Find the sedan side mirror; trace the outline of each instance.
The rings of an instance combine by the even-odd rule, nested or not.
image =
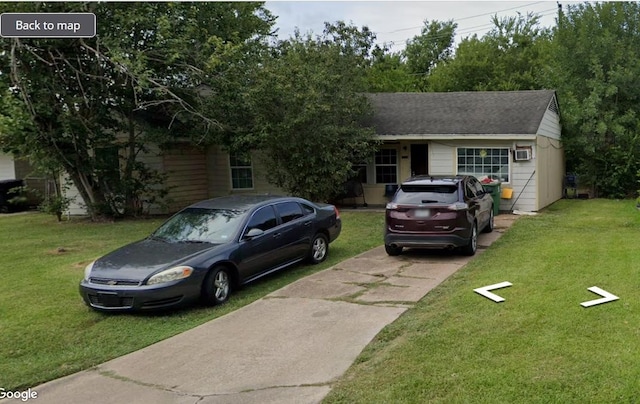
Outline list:
[[[252,239],[257,237],[263,234],[265,232],[264,231],[258,228],[252,228],[245,234],[244,239]]]

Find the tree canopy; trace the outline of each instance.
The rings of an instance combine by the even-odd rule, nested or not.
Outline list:
[[[480,39],[475,35],[462,40],[456,50],[454,57],[437,66],[427,80],[429,91],[499,91],[539,89],[544,87],[549,53],[548,49],[551,39],[550,30],[539,28],[539,17],[531,14],[524,16],[498,18],[494,16],[492,20],[494,27]]]
[[[370,52],[375,36],[365,28],[359,28],[339,22],[335,24],[327,24],[322,35],[314,37],[310,34],[304,36],[298,33],[292,38],[280,42],[273,50],[271,57],[265,60],[259,82],[254,88],[252,109],[257,115],[254,137],[258,149],[263,150],[267,163],[268,178],[279,186],[294,194],[316,200],[326,200],[340,192],[343,182],[352,175],[351,168],[373,153],[373,130],[364,126],[365,121],[372,111],[362,92],[365,85],[365,69],[370,65]]]
[[[558,90],[563,112],[563,141],[566,147],[568,168],[580,174],[583,180],[592,185],[598,196],[618,197],[629,196],[635,193],[640,165],[640,36],[640,5],[636,2],[607,2],[594,4],[588,3],[572,6],[561,12],[554,37],[553,60],[553,83]]]
[[[16,38],[2,41],[1,62],[3,103],[10,108],[4,110],[0,119],[0,147],[29,158],[35,165],[41,164],[41,156],[48,156],[47,164],[61,169],[71,178],[92,216],[132,214],[160,179],[140,162],[139,157],[149,142],[164,143],[180,139],[214,138],[224,132],[228,123],[225,108],[234,103],[235,94],[228,84],[232,75],[244,70],[259,63],[253,57],[271,31],[274,17],[259,3],[14,3],[6,5],[5,11],[36,12],[94,12],[100,22],[95,38],[61,39],[30,39]],[[204,86],[211,90],[205,101],[201,91]],[[16,115],[26,119],[25,123],[16,124]],[[212,98],[220,108],[209,108]]]
[[[414,81],[417,89],[423,91],[427,91],[429,76],[436,67],[445,64],[450,60],[454,52],[454,36],[457,24],[452,21],[442,22],[435,20],[430,22],[425,19],[421,34],[407,41],[406,47],[403,53],[409,73],[415,76]]]

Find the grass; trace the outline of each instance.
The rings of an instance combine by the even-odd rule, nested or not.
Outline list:
[[[510,230],[489,249],[451,277],[379,334],[364,351],[354,365],[334,387],[325,403],[579,403],[640,402],[640,327],[639,250],[640,216],[633,201],[592,200],[586,201],[562,200],[545,210],[540,216],[520,218]],[[495,303],[475,293],[472,289],[508,280],[514,285],[494,292],[506,299],[504,303]],[[618,301],[584,309],[579,303],[600,298],[586,289],[597,286],[620,297]]]
[[[160,314],[106,314],[95,312],[85,306],[78,292],[78,286],[86,264],[99,256],[127,243],[144,237],[160,224],[160,219],[103,223],[93,223],[78,219],[59,223],[51,216],[36,213],[32,214],[0,217],[0,232],[3,236],[0,269],[2,290],[0,294],[0,386],[8,391],[23,389],[88,368],[159,341],[242,307],[295,280],[333,265],[347,258],[381,244],[383,214],[368,212],[342,212],[343,230],[340,236],[330,247],[330,254],[326,261],[316,266],[298,266],[268,277],[233,294],[227,304],[214,308],[197,307]]]

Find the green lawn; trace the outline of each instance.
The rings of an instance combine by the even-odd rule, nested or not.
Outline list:
[[[640,402],[640,214],[633,201],[580,200],[561,200],[536,217],[523,217],[489,249],[433,291],[377,336],[326,399],[327,403],[630,403]],[[495,303],[475,293],[472,289],[508,280],[513,286],[495,291],[505,302]],[[620,300],[584,309],[579,303],[600,298],[586,289],[597,286],[618,296]]]
[[[0,296],[0,386],[8,390],[22,389],[96,365],[105,361],[141,348],[239,308],[295,280],[381,244],[383,213],[357,212],[342,212],[343,228],[341,236],[331,245],[328,260],[317,266],[299,266],[269,277],[234,294],[226,305],[212,308],[195,307],[175,312],[157,315],[109,314],[96,313],[85,306],[78,292],[78,285],[87,263],[110,250],[145,236],[160,223],[160,219],[106,223],[92,223],[79,219],[59,223],[51,216],[34,214],[0,217],[0,232],[2,239],[0,258],[1,291]]]

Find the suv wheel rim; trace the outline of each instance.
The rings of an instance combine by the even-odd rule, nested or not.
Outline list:
[[[472,250],[475,251],[476,251],[477,247],[477,227],[474,223],[474,225],[472,228],[471,242]]]

